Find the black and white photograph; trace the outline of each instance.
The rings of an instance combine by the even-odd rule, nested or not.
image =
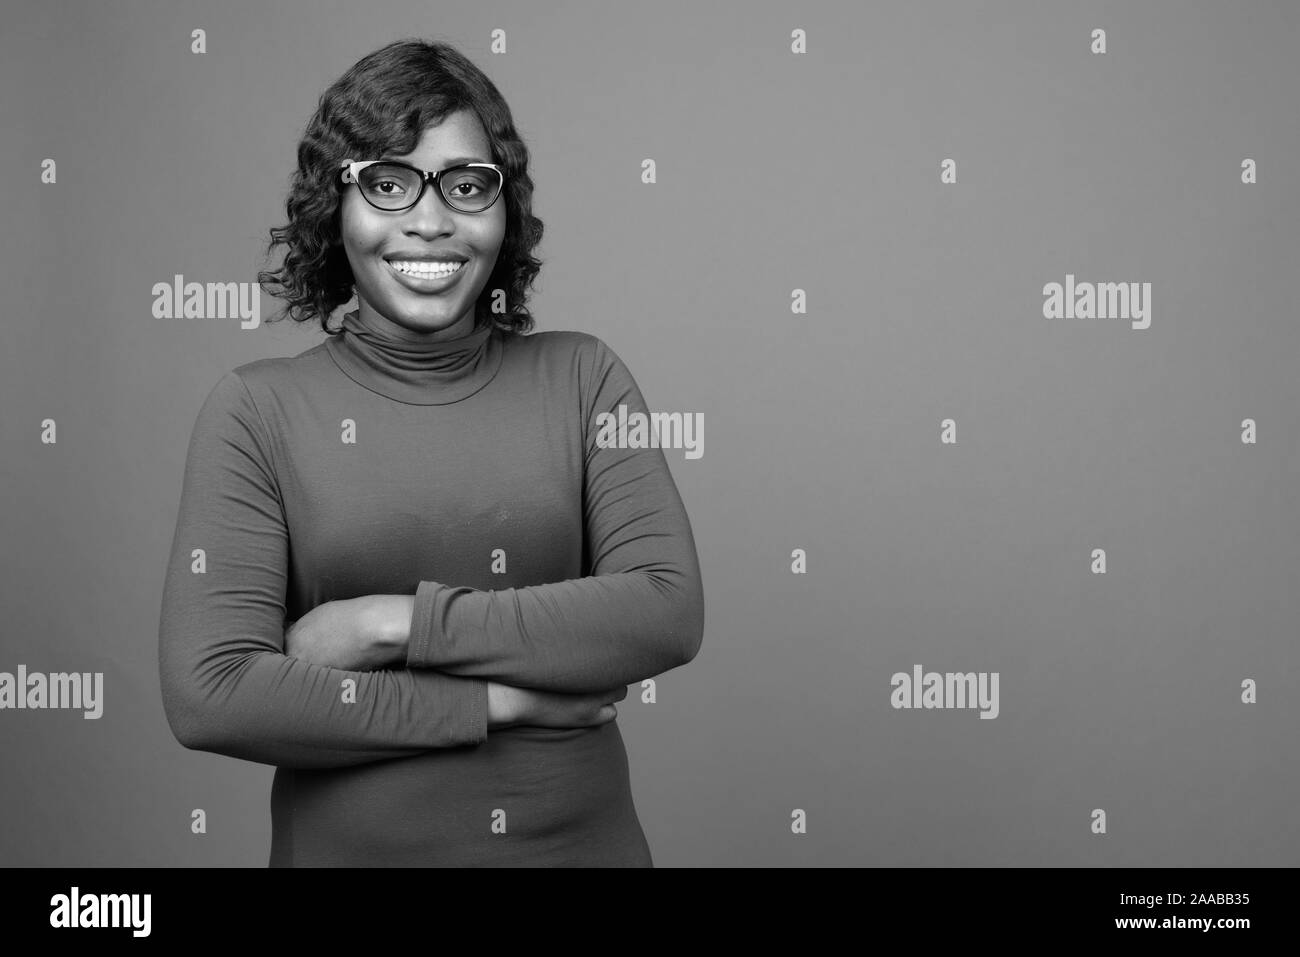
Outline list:
[[[234,893],[329,909],[309,872],[328,870],[399,907],[398,869],[811,869],[891,886],[872,920],[913,921],[953,901],[1011,942],[1054,906],[1053,928],[1105,936],[1248,941],[1280,899],[1253,884],[1300,865],[1300,317],[1291,285],[1300,251],[1300,4],[1284,0],[569,2],[11,0],[0,29],[6,340],[2,355],[4,630],[0,643],[0,867],[29,889],[3,907],[5,925],[94,940],[183,939],[179,892]],[[949,878],[990,895],[960,902]]]

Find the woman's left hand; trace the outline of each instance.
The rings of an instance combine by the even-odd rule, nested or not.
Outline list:
[[[374,622],[366,597],[326,602],[314,608],[301,618],[289,624],[285,634],[285,654],[311,663],[347,670],[369,671],[381,669],[393,663],[394,651],[373,626]]]

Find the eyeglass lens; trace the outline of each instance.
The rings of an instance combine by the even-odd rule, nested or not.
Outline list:
[[[406,208],[412,205],[421,188],[421,176],[412,170],[395,164],[377,163],[362,169],[359,179],[359,185],[368,201],[380,208],[394,210]],[[476,167],[459,167],[447,171],[438,179],[442,194],[449,205],[457,209],[468,212],[480,211],[490,206],[496,198],[502,184],[501,176],[495,169]]]

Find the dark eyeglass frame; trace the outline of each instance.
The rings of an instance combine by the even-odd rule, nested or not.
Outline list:
[[[340,164],[342,184],[356,183],[360,193],[369,205],[384,212],[403,212],[416,206],[423,197],[430,183],[434,185],[437,194],[447,206],[457,212],[471,215],[485,212],[497,202],[504,191],[506,176],[505,168],[497,164],[479,163],[460,164],[437,171],[422,170],[402,161],[391,160],[354,161],[349,159]],[[402,167],[418,175],[421,180],[420,189],[412,202],[403,207],[386,207],[375,204],[360,186],[359,175],[364,168],[380,163]],[[453,204],[442,191],[440,185],[442,177],[449,173],[468,168],[487,168],[497,171],[501,184],[491,203],[481,209],[465,210]]]

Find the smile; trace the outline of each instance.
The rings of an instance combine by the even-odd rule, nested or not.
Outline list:
[[[456,282],[466,263],[457,262],[437,263],[386,260],[386,265],[394,274],[402,285],[417,292],[435,292],[440,291]]]
[[[423,278],[440,278],[451,274],[459,270],[465,264],[458,262],[395,261],[391,259],[389,263],[397,270],[409,275],[413,275]]]

